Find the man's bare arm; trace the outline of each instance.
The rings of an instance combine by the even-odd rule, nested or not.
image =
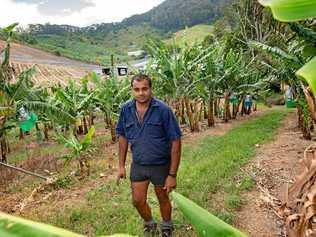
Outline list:
[[[173,140],[171,143],[171,160],[170,169],[169,173],[171,174],[175,174],[177,173],[180,162],[181,156],[181,139],[176,139],[178,140]]]
[[[164,188],[168,194],[174,189],[175,189],[177,184],[176,179],[176,173],[177,173],[180,162],[181,156],[181,139],[176,139],[178,140],[173,140],[171,143],[171,162],[169,172],[169,174],[165,182],[165,184]]]
[[[126,172],[125,165],[127,153],[128,147],[128,142],[126,138],[124,136],[120,135],[119,138],[119,165],[118,178],[126,178]]]

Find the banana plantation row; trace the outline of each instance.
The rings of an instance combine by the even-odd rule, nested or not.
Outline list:
[[[311,117],[307,107],[306,96],[306,89],[303,84],[296,80],[294,74],[295,69],[301,66],[307,59],[291,55],[291,51],[296,52],[302,46],[294,41],[289,53],[254,41],[249,41],[246,48],[234,47],[237,41],[233,34],[220,38],[208,37],[200,44],[180,47],[175,44],[168,45],[160,41],[149,40],[147,46],[151,59],[147,67],[146,73],[152,76],[155,96],[167,102],[174,110],[181,124],[187,124],[192,132],[199,131],[201,121],[206,120],[209,127],[215,126],[215,116],[219,117],[226,121],[236,118],[239,111],[241,115],[251,112],[244,100],[251,95],[254,99],[263,98],[269,93],[271,84],[282,81],[286,82],[293,88],[297,103],[301,126],[307,137],[311,126]],[[130,82],[128,77],[124,78],[111,77],[106,79],[100,77],[94,73],[90,73],[78,82],[70,79],[66,87],[58,85],[48,88],[40,88],[31,81],[31,77],[36,73],[36,66],[21,73],[17,81],[12,81],[12,69],[9,64],[10,54],[10,40],[15,24],[4,29],[8,37],[7,45],[3,52],[3,56],[0,74],[0,126],[1,160],[6,163],[9,147],[6,137],[9,130],[16,127],[24,112],[35,112],[38,118],[36,127],[38,131],[43,127],[45,139],[49,139],[49,130],[53,128],[60,134],[61,130],[67,138],[69,133],[76,137],[81,134],[87,134],[89,129],[94,123],[95,114],[103,114],[105,128],[110,128],[112,141],[116,140],[115,128],[120,106],[130,98]],[[21,129],[19,138],[23,138],[23,133]]]

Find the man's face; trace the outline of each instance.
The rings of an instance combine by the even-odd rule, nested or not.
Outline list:
[[[135,100],[139,103],[147,103],[152,97],[152,93],[151,89],[147,80],[141,80],[139,81],[135,80],[133,81],[132,90],[132,94]]]

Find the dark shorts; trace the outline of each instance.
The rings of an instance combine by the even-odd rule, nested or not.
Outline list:
[[[165,182],[166,179],[169,173],[170,164],[162,165],[145,166],[136,164],[137,163],[132,163],[131,166],[130,174],[130,178],[131,182],[140,182],[149,180],[153,185],[158,186],[164,186]]]

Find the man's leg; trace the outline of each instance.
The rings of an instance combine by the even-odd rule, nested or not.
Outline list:
[[[152,221],[152,215],[150,207],[148,206],[147,199],[147,192],[149,184],[149,183],[148,179],[147,181],[136,182],[132,182],[131,184],[132,190],[132,196],[133,204],[137,210],[140,215],[144,220],[146,222]]]
[[[168,195],[167,194],[166,190],[163,189],[163,186],[155,186],[155,192],[159,202],[160,206],[160,210],[162,218],[163,219],[161,223],[161,231],[162,237],[170,237],[172,236],[173,228],[173,224],[171,220],[171,216],[172,208],[170,200]]]
[[[171,216],[172,208],[171,203],[169,197],[166,192],[167,191],[163,189],[163,186],[155,186],[155,192],[159,202],[160,206],[160,210],[163,221],[169,222],[170,220],[171,222]]]

